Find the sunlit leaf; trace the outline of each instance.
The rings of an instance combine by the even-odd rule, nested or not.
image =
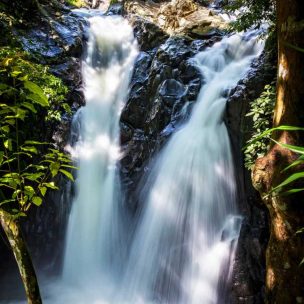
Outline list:
[[[73,175],[69,172],[63,169],[58,170],[71,180],[74,181],[74,179]]]
[[[24,87],[32,93],[34,94],[28,95],[28,98],[38,103],[43,106],[49,106],[48,98],[46,96],[41,88],[36,84],[30,81],[25,81],[24,83]],[[36,97],[38,96],[39,98]]]
[[[57,175],[60,168],[60,163],[56,162],[54,162],[50,164],[50,168],[52,176],[53,177],[55,177]]]
[[[250,144],[251,144],[255,143],[264,137],[270,134],[274,131],[304,131],[304,128],[291,126],[281,125],[283,126],[276,127],[265,131],[260,134],[251,141],[250,140]],[[247,145],[242,149],[246,149],[248,145],[247,143]]]
[[[10,139],[8,139],[4,141],[4,147],[10,151],[12,151],[12,140]]]
[[[40,206],[42,203],[42,198],[38,197],[39,196],[34,196],[32,199],[33,204],[37,205],[35,206]]]
[[[281,146],[290,150],[291,151],[296,152],[294,153],[304,154],[304,147],[297,146],[281,143],[274,140],[272,140],[272,141]]]
[[[55,184],[54,182],[51,182],[47,183],[43,183],[42,185],[47,187],[48,188],[55,190],[58,190],[58,188]]]
[[[33,187],[29,186],[25,186],[24,189],[25,194],[29,196],[28,197],[31,199],[31,198],[35,193],[35,189],[34,191]]]
[[[46,196],[45,195],[47,191],[47,187],[40,186],[39,189],[42,196]]]
[[[37,154],[38,152],[37,148],[33,146],[25,146],[21,147],[21,150],[32,153]]]

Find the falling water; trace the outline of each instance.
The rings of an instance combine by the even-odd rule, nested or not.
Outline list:
[[[144,188],[142,194],[146,202],[139,214],[137,227],[124,280],[121,288],[122,294],[115,303],[122,301],[129,303],[159,303],[206,304],[221,303],[219,292],[221,282],[229,279],[232,256],[240,230],[241,217],[237,215],[234,171],[229,138],[223,118],[226,102],[227,91],[235,86],[248,70],[253,59],[261,52],[263,46],[252,34],[247,36],[243,35],[234,35],[221,41],[210,48],[198,54],[193,58],[193,62],[201,72],[205,84],[201,90],[191,117],[184,127],[174,134],[159,156]]]
[[[137,47],[131,26],[122,17],[94,17],[90,19],[90,34],[86,59],[83,64],[84,92],[87,105],[76,114],[73,125],[80,125],[80,131],[79,138],[72,153],[77,157],[79,164],[76,183],[77,193],[73,203],[68,225],[63,272],[63,281],[66,286],[73,286],[81,289],[82,293],[87,286],[90,294],[100,290],[102,285],[107,285],[105,289],[110,288],[109,284],[116,280],[121,269],[120,264],[123,259],[122,232],[119,206],[120,196],[120,185],[117,173],[116,163],[119,156],[119,117],[127,95],[129,82],[137,52]],[[87,298],[82,301],[77,293],[77,303],[93,303]]]
[[[227,94],[247,72],[253,59],[261,52],[263,46],[254,33],[231,36],[198,54],[191,61],[201,72],[204,84],[190,118],[172,137],[158,156],[142,190],[143,205],[137,216],[133,241],[130,248],[122,243],[129,231],[120,226],[124,217],[120,203],[120,187],[115,166],[119,157],[119,117],[127,92],[133,64],[137,53],[131,27],[121,18],[105,18],[95,17],[90,19],[91,26],[87,56],[84,66],[85,94],[87,105],[78,112],[75,118],[74,126],[80,125],[80,135],[73,152],[79,158],[79,168],[77,182],[77,192],[69,220],[63,274],[63,279],[60,283],[60,291],[55,292],[59,300],[49,298],[49,303],[72,303],[145,304],[149,303],[192,304],[225,304],[221,292],[231,273],[232,262],[242,220],[237,211],[233,164],[228,133],[223,118]]]

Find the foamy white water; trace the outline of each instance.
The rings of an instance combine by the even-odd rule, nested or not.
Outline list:
[[[241,217],[237,215],[234,171],[229,138],[223,119],[223,114],[226,104],[225,91],[233,88],[248,70],[252,61],[261,52],[263,45],[252,36],[234,35],[221,41],[210,48],[196,55],[193,61],[201,72],[206,83],[201,90],[189,122],[171,138],[158,158],[142,194],[146,201],[139,215],[137,228],[124,281],[121,287],[122,295],[115,303],[122,301],[129,303],[172,303],[211,304],[220,303],[219,286],[220,281],[228,281],[232,260],[241,225]]]
[[[50,298],[49,303],[103,303],[104,298],[111,294],[112,287],[117,285],[121,274],[126,248],[123,243],[125,237],[121,225],[124,216],[120,214],[120,184],[116,164],[120,156],[119,141],[119,123],[120,113],[127,97],[128,87],[132,74],[134,62],[137,55],[137,44],[133,35],[133,29],[125,19],[117,17],[96,17],[90,18],[89,39],[86,58],[83,65],[84,90],[86,105],[75,116],[72,130],[80,130],[79,139],[71,153],[77,159],[79,166],[76,184],[77,193],[73,203],[68,225],[64,258],[62,281],[56,282],[53,294],[56,298]]]
[[[242,220],[236,206],[236,192],[233,164],[228,133],[222,117],[227,103],[225,95],[247,72],[253,59],[259,55],[263,47],[254,34],[231,36],[195,56],[192,60],[202,74],[205,83],[201,90],[189,121],[173,135],[158,157],[143,189],[141,201],[145,202],[134,221],[136,229],[131,249],[125,241],[129,231],[120,225],[124,222],[123,209],[120,205],[120,185],[116,170],[116,164],[119,158],[119,115],[125,99],[137,51],[131,28],[121,17],[107,18],[95,17],[91,19],[90,37],[87,57],[84,64],[85,96],[88,104],[75,115],[74,130],[80,129],[80,136],[73,153],[79,161],[77,184],[77,193],[69,220],[62,280],[49,287],[44,297],[46,303],[89,304],[220,304],[225,302],[222,298],[223,284],[229,280]]]

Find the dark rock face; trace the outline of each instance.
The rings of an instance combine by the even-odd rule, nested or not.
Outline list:
[[[137,39],[139,46],[140,50],[145,51],[147,51],[159,46],[161,44],[168,38],[168,35],[161,30],[158,26],[153,23],[143,19],[143,18],[136,16],[132,16],[131,20],[130,18],[130,23],[131,23],[134,29],[134,33]]]
[[[221,38],[215,36],[208,40],[191,40],[183,38],[173,37],[169,38],[164,34],[155,40],[151,24],[138,19],[134,31],[139,41],[140,52],[136,62],[133,76],[131,81],[129,97],[121,116],[121,142],[124,155],[121,161],[121,174],[126,193],[129,206],[135,210],[138,203],[136,192],[140,178],[146,172],[155,152],[159,150],[166,140],[188,117],[192,105],[195,101],[203,81],[199,72],[189,59],[197,53]],[[157,27],[156,34],[160,31]]]
[[[192,106],[204,81],[189,59],[197,53],[220,38],[215,36],[208,40],[196,40],[192,41],[181,38],[170,38],[158,46],[149,46],[149,39],[141,46],[143,50],[139,55],[132,80],[129,98],[122,113],[121,122],[121,141],[124,151],[124,156],[121,161],[121,173],[127,196],[129,205],[134,211],[140,202],[138,196],[139,180],[149,169],[149,164],[153,163],[153,157],[166,141],[171,134],[187,119]],[[227,93],[228,101],[225,118],[230,134],[235,164],[238,189],[238,202],[241,213],[244,217],[231,280],[225,287],[224,303],[260,304],[264,302],[265,270],[265,252],[269,236],[268,225],[268,213],[266,209],[261,203],[258,193],[253,189],[249,172],[244,168],[242,150],[243,144],[249,139],[252,122],[244,116],[248,111],[251,101],[257,98],[263,90],[265,85],[272,81],[275,75],[275,69],[272,64],[273,59],[264,54],[255,61],[246,77],[240,81],[235,89]]]
[[[250,118],[244,116],[249,111],[250,102],[257,98],[263,90],[265,85],[270,83],[275,77],[275,69],[273,64],[274,60],[264,53],[252,65],[251,69],[245,78],[239,82],[238,86],[232,91],[228,99],[226,114],[226,122],[230,135],[235,163],[237,184],[239,209],[244,217],[237,249],[235,262],[230,286],[227,291],[226,303],[259,304],[264,303],[265,269],[265,253],[269,237],[269,225],[268,212],[266,208],[262,203],[259,195],[255,190],[252,185],[249,171],[244,168],[243,161],[242,147],[250,137],[252,123]]]
[[[62,64],[68,57],[80,57],[83,49],[84,33],[84,29],[86,25],[86,21],[80,17],[70,12],[65,13],[55,19],[42,18],[37,25],[33,25],[30,30],[17,30],[16,33],[20,40],[24,49],[40,62],[49,64],[53,62],[57,63],[61,62]]]

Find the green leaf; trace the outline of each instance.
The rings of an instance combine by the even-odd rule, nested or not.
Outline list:
[[[43,183],[42,185],[47,187],[48,188],[55,190],[58,190],[58,188],[55,184],[54,182],[51,182],[47,183]]]
[[[8,84],[0,83],[0,96],[1,94],[2,93],[8,89],[10,89],[10,86],[6,85]]]
[[[13,199],[17,199],[15,198],[22,192],[20,191],[22,190],[18,189],[16,190],[15,190],[12,196]]]
[[[0,166],[2,164],[4,156],[4,151],[0,151]]]
[[[12,151],[12,140],[10,139],[8,139],[4,141],[4,147],[10,151]]]
[[[25,146],[21,147],[21,150],[32,153],[37,154],[38,152],[36,147],[32,146]]]
[[[10,129],[9,125],[5,125],[1,127],[1,130],[5,133],[9,133]]]
[[[16,77],[22,73],[21,71],[16,70],[12,72],[11,71],[10,75],[15,78]]]
[[[0,202],[0,206],[8,203],[13,202],[16,200],[14,199],[6,199],[8,200],[4,200]]]
[[[291,151],[296,152],[294,153],[304,154],[304,147],[297,146],[281,143],[274,140],[272,140],[272,141],[281,146],[290,150]]]
[[[48,101],[40,97],[39,95],[35,94],[28,94],[26,97],[27,99],[44,107],[48,107],[49,105]]]
[[[37,206],[40,206],[42,203],[42,198],[38,197],[39,196],[35,196],[32,198],[32,202]]]
[[[30,99],[38,103],[43,106],[49,106],[48,98],[45,95],[42,89],[36,84],[30,81],[25,81],[24,83],[24,87],[28,90],[33,93],[29,98]],[[34,96],[38,96],[39,98],[34,97]]]
[[[74,179],[73,175],[69,172],[63,169],[58,170],[62,173],[72,181],[74,181]]]
[[[300,192],[304,191],[304,188],[299,188],[297,189],[293,189],[286,191],[282,193],[281,194],[281,195],[286,196],[294,194]]]
[[[47,191],[47,187],[40,186],[39,189],[42,196],[46,196],[45,195]]]
[[[28,195],[29,198],[31,199],[35,193],[35,189],[34,191],[33,187],[29,186],[25,186],[24,189],[25,194]]]
[[[27,111],[24,110],[20,108],[17,108],[17,109],[16,113],[15,118],[18,118],[22,120],[23,122],[26,116],[27,112]]]
[[[300,234],[304,233],[304,227],[300,229],[296,232],[296,234]]]
[[[270,134],[274,131],[304,131],[304,128],[291,126],[281,125],[283,126],[276,127],[265,131],[260,134],[251,141],[250,140],[250,144],[256,143],[258,141],[264,137]],[[243,149],[246,149],[248,145],[247,143]]]
[[[26,102],[24,102],[20,105],[22,106],[34,113],[37,113],[37,110],[36,110],[34,105],[32,103]]]
[[[52,177],[55,177],[57,175],[60,168],[60,163],[56,162],[52,162],[50,165],[50,169],[51,171]]]
[[[63,167],[72,169],[76,169],[77,171],[78,167],[70,165],[63,164],[63,165],[60,166]]]
[[[23,174],[24,177],[29,180],[33,181],[37,181],[40,177],[46,175],[43,173],[38,172],[40,173],[27,173]]]
[[[298,51],[304,53],[304,49],[294,45],[285,41],[282,43],[285,44],[285,45]]]
[[[301,155],[298,159],[288,166],[281,171],[284,172],[296,166],[304,164],[304,155]]]
[[[290,176],[277,186],[274,188],[273,188],[271,192],[275,191],[279,188],[283,187],[299,179],[300,179],[304,178],[304,172],[297,172],[299,173],[295,173]]]
[[[30,140],[26,140],[24,144],[27,145],[46,145],[50,143],[44,142],[34,141]]]

